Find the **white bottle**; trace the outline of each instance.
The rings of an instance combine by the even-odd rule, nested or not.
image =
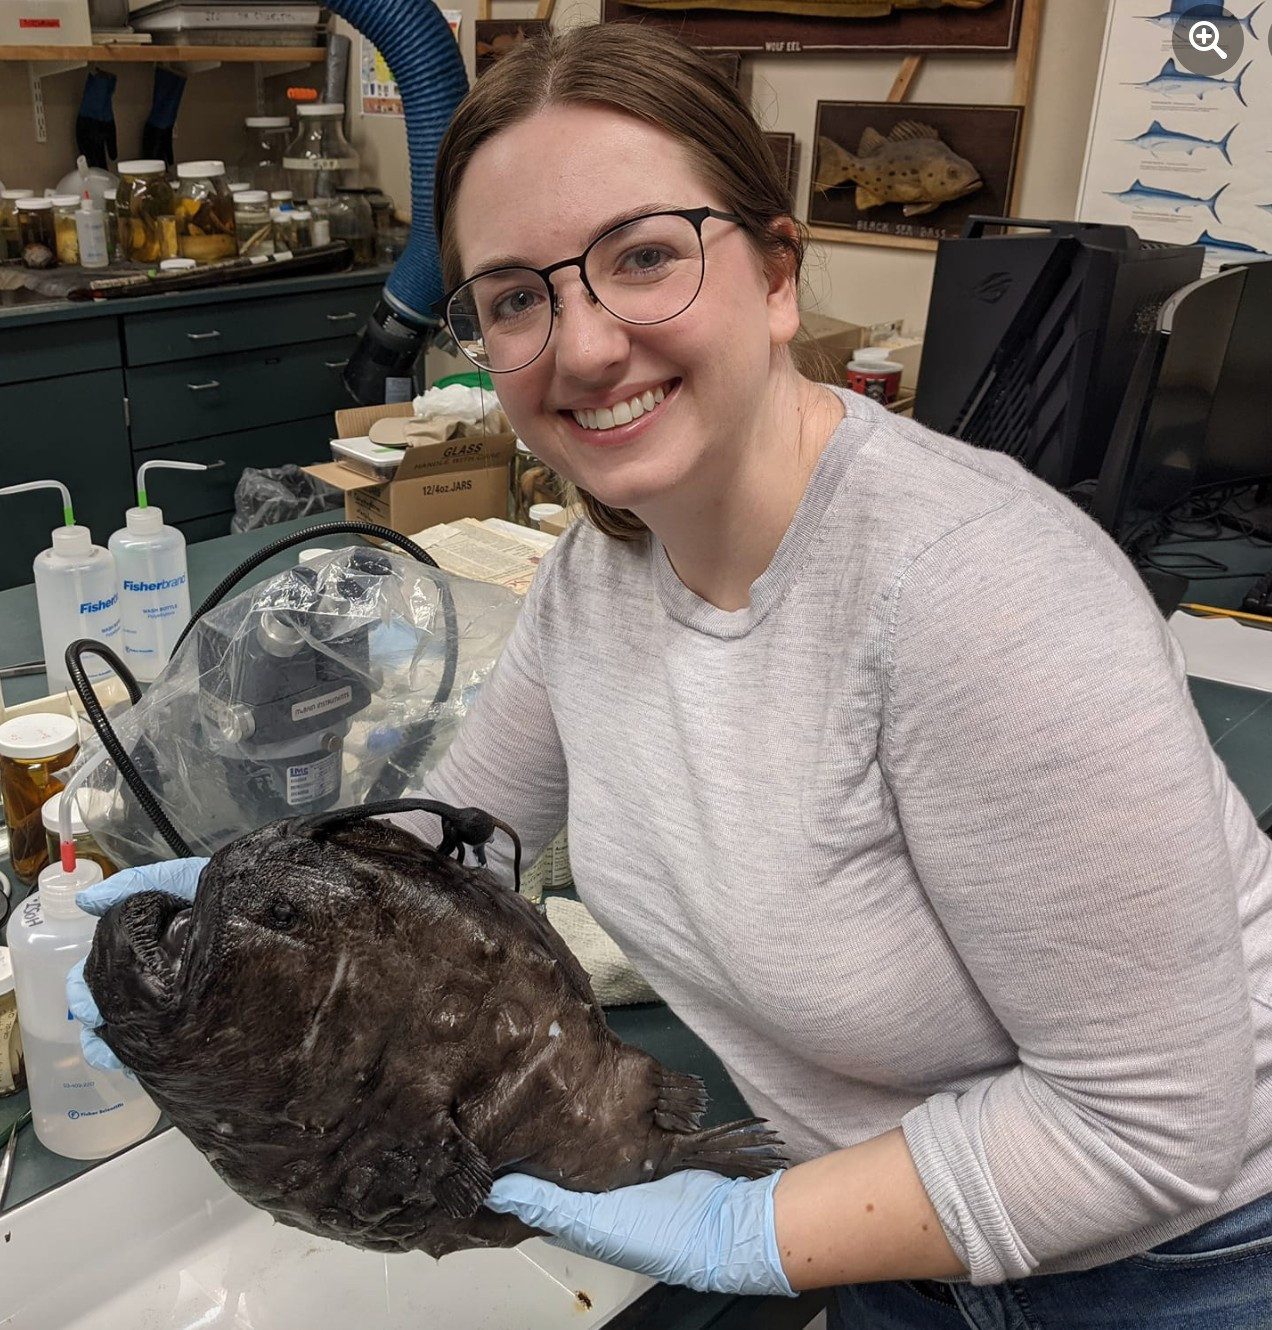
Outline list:
[[[91,196],[86,189],[79,211],[75,215],[80,265],[87,269],[98,269],[107,267],[109,263],[105,214],[94,207]]]
[[[158,1122],[159,1110],[130,1073],[101,1071],[88,1065],[81,1054],[80,1025],[67,1010],[66,981],[69,970],[88,954],[97,920],[79,909],[74,894],[103,878],[96,863],[81,859],[72,873],[52,864],[40,874],[38,891],[18,907],[7,929],[24,1047],[34,1129],[39,1140],[50,1151],[74,1159],[102,1159],[144,1138]]]
[[[52,547],[36,555],[33,566],[38,610],[49,691],[56,694],[71,687],[65,660],[66,647],[74,640],[84,638],[103,642],[119,651],[120,621],[114,563],[109,551],[93,544],[89,529],[75,524],[68,487],[57,481],[38,481],[0,488],[0,495],[12,495],[48,488],[58,489],[62,496],[66,525],[52,531]],[[94,682],[112,675],[111,667],[98,656],[85,653],[81,661],[86,675]]]
[[[177,639],[191,617],[185,536],[177,529],[164,524],[162,510],[154,507],[128,509],[125,524],[110,537],[109,548],[114,558],[118,579],[122,624],[124,661],[139,681],[153,681],[168,661]]]
[[[148,506],[145,473],[154,468],[204,471],[210,467],[197,463],[156,461],[143,464],[137,475],[138,506],[126,510],[124,526],[111,535],[108,544],[117,572],[122,621],[123,659],[139,682],[154,681],[167,663],[179,636],[191,618],[186,542],[180,530],[164,524],[162,509]]]

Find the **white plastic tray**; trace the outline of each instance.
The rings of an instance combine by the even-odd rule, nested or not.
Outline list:
[[[516,1249],[460,1252],[436,1261],[421,1253],[383,1257],[280,1225],[233,1194],[185,1138],[173,1129],[0,1218],[0,1326],[20,1330],[285,1330],[397,1330],[594,1330],[650,1287],[653,1281],[549,1247],[535,1238]]]

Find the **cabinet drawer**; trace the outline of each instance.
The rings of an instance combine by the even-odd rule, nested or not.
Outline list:
[[[351,403],[340,377],[355,344],[351,338],[341,339],[212,358],[202,362],[149,366],[127,370],[133,449],[143,449],[325,414]]]
[[[224,466],[209,472],[156,471],[148,473],[148,497],[161,508],[167,522],[180,524],[224,513],[223,529],[215,534],[229,534],[229,515],[234,507],[234,491],[244,467],[265,468],[291,463],[302,465],[330,459],[329,442],[333,425],[327,415],[232,433],[137,454],[137,462],[161,459],[208,463],[223,462]]]
[[[60,320],[48,324],[28,326],[0,332],[0,385],[63,376],[116,367],[121,364],[118,321],[115,317],[103,316],[74,320]]]
[[[160,364],[259,348],[315,341],[357,333],[372,309],[381,290],[379,284],[275,298],[211,304],[198,307],[126,316],[123,321],[127,361],[130,366]]]
[[[131,502],[131,461],[123,412],[121,371],[115,369],[0,387],[0,475],[6,485],[53,477],[70,487],[77,521],[90,527],[98,544],[105,544],[111,532],[122,524],[124,511]],[[55,492],[0,498],[0,589],[32,581],[32,559],[49,544],[51,528],[61,523],[61,500]]]

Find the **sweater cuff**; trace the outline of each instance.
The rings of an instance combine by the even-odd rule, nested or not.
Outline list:
[[[1029,1275],[1040,1264],[1022,1243],[1005,1211],[989,1171],[965,1129],[957,1096],[947,1093],[933,1095],[903,1117],[901,1126],[919,1176],[944,1228],[951,1246],[968,1271],[972,1285],[992,1284]]]

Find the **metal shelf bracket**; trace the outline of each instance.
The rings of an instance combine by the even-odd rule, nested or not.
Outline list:
[[[28,62],[28,75],[33,111],[36,140],[42,144],[47,142],[47,128],[42,87],[44,79],[87,67],[88,62],[84,60],[68,60],[59,62]]]

